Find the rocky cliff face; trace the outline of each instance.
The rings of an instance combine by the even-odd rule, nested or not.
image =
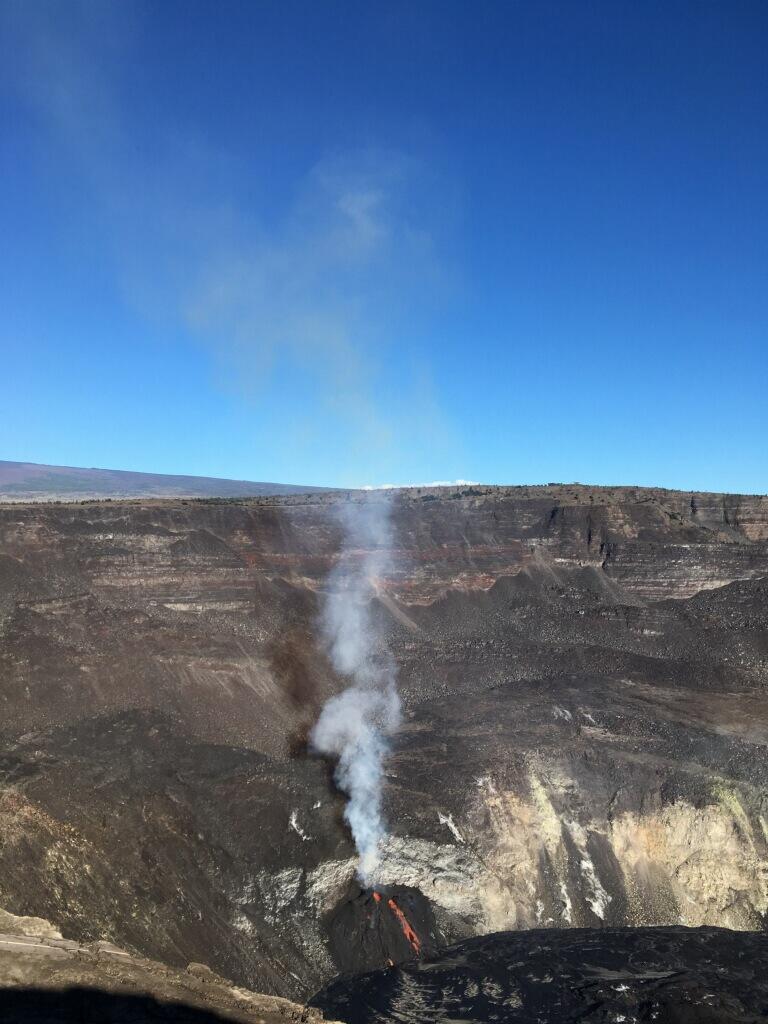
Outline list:
[[[393,509],[396,546],[391,574],[380,582],[373,615],[398,662],[406,716],[387,765],[386,814],[392,830],[376,882],[381,894],[406,892],[423,941],[436,944],[498,929],[683,923],[762,929],[768,904],[768,710],[768,498],[554,486],[401,492]],[[323,588],[341,544],[336,505],[360,496],[317,495],[237,502],[172,501],[0,506],[0,677],[2,681],[2,754],[0,758],[0,908],[53,921],[69,939],[102,939],[170,963],[204,962],[241,985],[285,995],[307,994],[336,973],[410,955],[391,918],[377,918],[375,942],[358,942],[372,898],[353,889],[354,856],[328,765],[306,753],[306,736],[322,702],[342,685],[313,639]]]

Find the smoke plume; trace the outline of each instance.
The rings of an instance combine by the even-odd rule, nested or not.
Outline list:
[[[400,723],[400,701],[396,687],[395,662],[376,630],[370,608],[379,581],[390,563],[392,544],[389,496],[375,495],[358,502],[343,504],[341,513],[345,534],[343,550],[329,580],[330,588],[323,614],[323,631],[334,667],[350,680],[348,687],[326,703],[312,732],[311,743],[318,752],[338,758],[335,776],[338,787],[348,795],[345,815],[359,853],[358,876],[365,886],[378,861],[380,842],[386,831],[381,811],[383,764],[388,748],[388,738]]]

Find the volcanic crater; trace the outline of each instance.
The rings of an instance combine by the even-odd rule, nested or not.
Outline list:
[[[404,714],[386,762],[383,808],[389,831],[369,890],[355,882],[356,859],[329,764],[309,751],[306,740],[324,702],[345,686],[315,637],[329,577],[343,542],[338,506],[369,499],[345,492],[236,500],[152,500],[0,505],[0,674],[3,680],[0,773],[0,906],[9,916],[41,919],[73,942],[106,940],[131,953],[181,968],[194,961],[254,991],[304,999],[340,974],[407,963],[492,932],[697,926],[762,931],[768,909],[768,497],[552,484],[548,487],[409,489],[392,496],[393,551],[370,608],[380,646],[395,657]]]

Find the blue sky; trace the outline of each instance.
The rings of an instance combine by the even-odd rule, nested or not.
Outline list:
[[[354,485],[464,479],[501,483],[575,481],[768,492],[768,5],[761,2],[399,2],[145,2],[6,0],[0,6],[0,341],[3,390],[0,458],[315,484]]]

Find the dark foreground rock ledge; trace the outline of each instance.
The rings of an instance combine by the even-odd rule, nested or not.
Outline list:
[[[133,955],[105,941],[85,945],[59,937],[57,931],[38,918],[15,919],[18,924],[34,927],[34,935],[19,929],[0,931],[0,1024],[184,1024],[324,1024],[318,1012],[281,998],[258,994],[233,985],[203,964],[191,963],[183,970]],[[3,929],[14,923],[10,915],[0,916]]]
[[[525,932],[503,932],[458,943],[436,957],[333,982],[309,1001],[328,1016],[352,1024],[392,1021],[420,1024],[437,1021],[520,1022],[543,1024],[565,1024],[569,1022],[615,1022],[619,1024],[727,1024],[768,1020],[768,934],[760,932],[733,932],[722,928],[668,928],[537,930]]]

